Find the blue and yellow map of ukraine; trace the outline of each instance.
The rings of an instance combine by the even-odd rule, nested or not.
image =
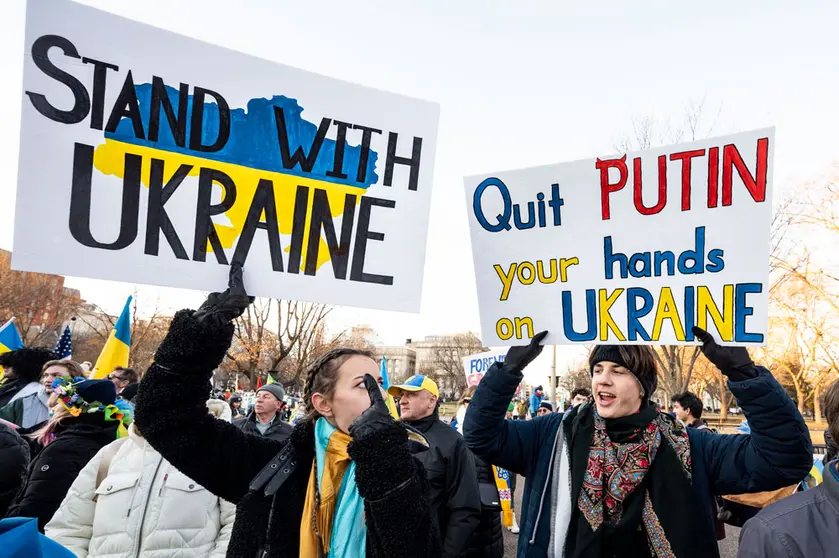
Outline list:
[[[295,194],[298,185],[309,187],[310,199],[315,188],[326,191],[332,216],[343,214],[346,193],[363,196],[369,187],[379,181],[375,171],[378,154],[370,149],[364,182],[354,182],[361,158],[361,146],[344,145],[343,170],[350,178],[342,179],[326,175],[332,168],[336,146],[336,140],[325,138],[311,172],[305,172],[297,167],[290,169],[283,168],[273,107],[281,107],[284,111],[290,153],[294,153],[299,147],[308,154],[319,127],[301,117],[303,109],[295,100],[281,95],[268,99],[262,98],[250,99],[246,109],[230,109],[230,137],[222,149],[213,153],[198,152],[177,145],[174,135],[161,111],[159,136],[157,141],[136,138],[131,120],[123,117],[113,134],[105,132],[105,143],[95,149],[94,166],[101,173],[123,178],[125,154],[132,153],[143,157],[142,182],[148,188],[150,177],[150,157],[165,161],[164,183],[169,180],[180,165],[192,165],[189,175],[197,177],[202,166],[210,166],[227,174],[236,183],[237,201],[226,214],[232,225],[214,225],[224,248],[232,248],[242,232],[250,205],[261,178],[273,181],[280,234],[292,233]],[[212,139],[218,137],[219,111],[216,104],[205,103],[201,137]],[[152,84],[140,84],[135,87],[144,131],[149,129]],[[325,241],[321,238],[317,264],[318,268],[331,258]],[[175,112],[178,112],[179,92],[167,85],[166,90]],[[306,242],[301,253],[301,271],[306,262]],[[193,95],[188,96],[187,114],[192,114]],[[312,214],[307,212],[305,234],[307,238]],[[186,146],[190,145],[190,126],[186,126]],[[212,249],[208,242],[207,251],[211,253]]]

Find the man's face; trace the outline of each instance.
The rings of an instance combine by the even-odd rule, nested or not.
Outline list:
[[[581,394],[577,394],[572,398],[571,403],[572,406],[576,406],[584,403],[587,401],[587,397]]]
[[[683,408],[679,402],[673,402],[673,408],[674,412],[677,418],[683,422],[687,423],[689,420],[689,410]]]
[[[536,389],[535,394],[538,396],[536,397],[541,397],[543,392],[542,391],[541,389],[537,390]]]
[[[129,384],[129,381],[123,378],[122,371],[114,371],[109,377],[115,385],[117,392],[121,390]]]
[[[436,407],[437,397],[424,389],[417,392],[403,391],[399,402],[401,413],[402,420],[418,420],[430,416]]]
[[[241,402],[239,401],[233,401],[232,403],[232,407],[236,409],[240,408],[241,404]]]
[[[640,408],[642,397],[642,389],[640,383],[628,369],[616,363],[605,361],[601,361],[594,366],[592,378],[592,391],[598,414],[603,418],[619,418],[631,415],[637,412]]]
[[[282,403],[273,395],[267,391],[260,391],[256,396],[254,408],[255,412],[261,415],[276,414]]]
[[[56,379],[64,377],[70,377],[70,375],[65,367],[54,365],[48,368],[43,372],[41,380],[42,385],[45,387],[46,393],[52,393],[52,384]]]
[[[543,407],[541,407],[537,409],[537,416],[544,416],[551,413],[552,412]]]
[[[12,380],[17,379],[17,376],[14,371],[13,367],[9,366],[5,366],[3,370],[4,370],[4,377],[10,379],[8,380]]]

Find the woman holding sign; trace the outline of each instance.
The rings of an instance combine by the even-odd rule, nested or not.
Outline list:
[[[468,445],[478,456],[526,477],[517,556],[566,558],[603,557],[707,558],[719,556],[711,509],[712,495],[773,490],[802,480],[812,466],[812,448],[808,430],[793,401],[767,370],[754,365],[744,347],[720,347],[706,331],[693,328],[706,357],[729,379],[728,385],[752,426],[751,435],[720,435],[707,430],[687,429],[649,401],[657,386],[656,359],[650,346],[595,346],[589,357],[593,399],[567,414],[555,413],[526,422],[504,420],[505,411],[521,379],[523,369],[539,355],[546,331],[535,336],[529,346],[510,348],[503,364],[494,364],[478,387],[465,418],[464,435]]]
[[[439,537],[425,497],[426,483],[412,452],[422,450],[421,439],[409,440],[409,431],[391,417],[382,399],[380,369],[369,353],[350,349],[335,349],[313,364],[307,374],[304,397],[308,415],[296,425],[288,441],[281,442],[245,434],[234,425],[209,417],[204,406],[210,390],[209,380],[231,344],[235,320],[251,303],[243,286],[241,266],[232,265],[228,291],[211,294],[198,311],[182,310],[175,315],[168,333],[156,352],[155,361],[143,378],[136,401],[136,423],[152,446],[179,470],[216,495],[238,505],[227,556],[271,558],[330,557],[428,557],[440,555]]]

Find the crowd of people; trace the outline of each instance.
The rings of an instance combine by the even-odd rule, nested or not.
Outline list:
[[[211,378],[231,344],[235,320],[251,302],[243,287],[241,267],[233,265],[228,290],[212,294],[199,309],[178,311],[147,372],[118,368],[106,379],[88,379],[84,367],[71,360],[57,360],[50,350],[25,348],[0,355],[4,375],[0,389],[0,486],[0,534],[28,529],[47,556],[116,557],[222,556],[239,557],[504,557],[504,526],[518,536],[518,557],[714,557],[737,495],[770,494],[743,523],[739,551],[741,557],[833,556],[839,540],[839,463],[834,442],[839,439],[839,381],[824,394],[828,449],[820,481],[812,481],[814,462],[809,430],[791,398],[766,369],[753,363],[745,348],[719,346],[707,332],[694,328],[706,358],[728,378],[728,386],[747,418],[749,434],[719,434],[702,419],[702,400],[688,392],[674,396],[668,413],[650,399],[657,387],[657,363],[650,346],[595,346],[589,357],[590,387],[574,389],[567,408],[555,408],[538,385],[530,397],[515,397],[525,369],[540,354],[545,333],[537,334],[528,345],[510,348],[505,359],[490,368],[478,386],[463,393],[451,424],[440,417],[439,388],[432,378],[418,374],[384,391],[379,366],[371,352],[337,347],[314,362],[306,376],[301,410],[289,421],[286,392],[278,382],[259,387],[247,409],[240,394],[212,397]],[[500,478],[522,496],[520,508],[511,497],[512,522],[503,518]],[[399,402],[396,417],[385,401],[391,395]]]

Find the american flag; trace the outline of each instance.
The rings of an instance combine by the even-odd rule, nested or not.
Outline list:
[[[72,356],[72,350],[71,331],[69,326],[65,326],[64,332],[55,347],[53,351],[57,359],[61,360],[70,359]]]

